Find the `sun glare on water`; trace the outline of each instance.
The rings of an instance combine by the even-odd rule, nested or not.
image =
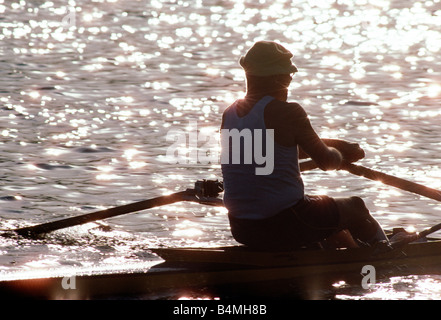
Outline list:
[[[358,142],[367,154],[361,165],[434,188],[441,188],[440,144],[441,86],[439,75],[441,1],[343,0],[328,1],[248,0],[213,1],[191,0],[136,0],[52,1],[0,0],[0,67],[3,72],[0,78],[0,153],[3,181],[0,197],[1,229],[59,219],[66,212],[76,214],[181,191],[193,186],[196,180],[222,177],[219,163],[170,163],[168,133],[172,130],[182,131],[188,137],[197,132],[200,137],[217,137],[223,111],[246,92],[245,74],[237,61],[256,40],[279,41],[294,53],[293,61],[299,69],[289,89],[289,100],[301,103],[319,136]],[[99,265],[104,262],[116,268],[125,260],[146,258],[146,247],[159,243],[163,246],[208,244],[214,246],[238,244],[232,240],[226,209],[209,209],[203,205],[181,202],[109,220],[109,228],[90,226],[60,233],[69,241],[59,246],[44,242],[18,244],[0,240],[1,271],[36,271],[40,276],[48,269],[64,269],[65,265]],[[323,172],[315,170],[303,175],[306,192],[339,197],[362,196],[382,225],[420,231],[439,220],[440,206],[413,194],[344,172]],[[439,279],[408,277],[377,285],[371,292],[347,294],[348,283],[336,283],[333,288],[342,292],[336,298],[384,299],[391,298],[440,297]],[[113,228],[126,231],[130,236],[139,237],[129,247],[122,244],[130,241],[108,230]],[[176,148],[183,155],[190,155],[199,147],[185,141]],[[219,145],[214,143],[211,150],[219,152]]]

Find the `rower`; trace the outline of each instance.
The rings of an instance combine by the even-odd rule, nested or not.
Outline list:
[[[279,250],[298,248],[325,240],[336,243],[340,247],[355,247],[362,243],[371,245],[387,239],[380,225],[371,215],[364,202],[360,197],[334,198],[324,195],[306,195],[297,160],[310,157],[321,170],[337,170],[347,163],[352,163],[364,157],[364,152],[358,144],[336,139],[321,139],[314,130],[306,112],[300,104],[295,102],[287,102],[288,90],[292,77],[299,69],[291,62],[292,53],[280,44],[270,41],[260,41],[255,43],[240,61],[246,75],[247,92],[245,98],[237,100],[224,111],[222,119],[221,134],[222,145],[221,162],[224,186],[224,203],[227,209],[233,237],[239,242],[248,246],[262,249]]]

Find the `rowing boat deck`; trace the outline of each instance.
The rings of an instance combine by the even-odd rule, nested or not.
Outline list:
[[[235,246],[215,248],[163,248],[151,250],[169,263],[185,262],[198,263],[224,264],[263,267],[294,266],[328,265],[363,262],[384,263],[392,261],[396,263],[402,260],[409,262],[410,259],[419,259],[420,262],[427,263],[431,263],[426,258],[430,260],[433,255],[441,254],[441,240],[432,239],[426,242],[413,243],[396,250],[389,250],[384,247],[370,247],[350,249],[320,250],[322,249],[302,249],[294,251],[263,251],[255,250],[242,246]]]

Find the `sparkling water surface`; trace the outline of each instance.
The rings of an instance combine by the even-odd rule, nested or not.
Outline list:
[[[113,0],[75,1],[0,0],[0,229],[7,230],[81,214],[191,188],[197,179],[221,179],[220,164],[190,160],[171,163],[167,153],[173,142],[167,137],[173,129],[189,135],[200,132],[215,136],[220,125],[221,113],[231,103],[245,94],[244,75],[238,63],[239,59],[256,40],[276,40],[292,51],[299,71],[294,77],[289,98],[302,104],[309,114],[314,128],[322,137],[345,139],[359,143],[367,151],[361,165],[441,190],[440,154],[441,80],[439,55],[441,47],[441,1],[344,0],[330,1],[197,1],[158,1]],[[215,246],[236,244],[230,234],[225,210],[192,203],[179,203],[54,232],[38,240],[0,237],[0,277],[13,278],[23,274],[63,273],[65,269],[110,270],[158,261],[148,249],[154,247]],[[439,222],[441,206],[434,201],[344,172],[321,172],[316,170],[303,174],[307,192],[342,197],[359,194],[385,229],[400,226],[419,231]],[[438,299],[441,291],[441,278],[434,276],[409,276],[390,279],[368,291],[339,284],[334,285],[336,299]],[[188,142],[180,150],[191,155],[192,147]]]

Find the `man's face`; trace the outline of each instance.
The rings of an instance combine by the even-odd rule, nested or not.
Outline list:
[[[283,75],[278,75],[276,79],[276,82],[283,86],[283,87],[288,88],[292,80],[292,78],[293,74],[281,74]]]

